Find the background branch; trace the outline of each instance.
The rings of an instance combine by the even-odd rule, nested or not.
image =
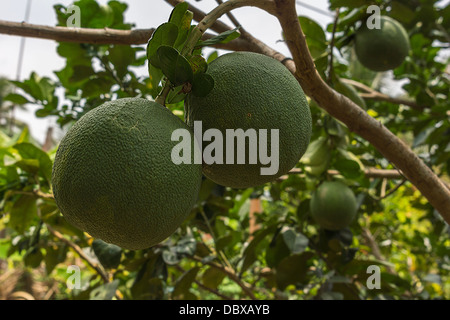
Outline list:
[[[253,300],[256,300],[256,297],[254,295],[250,285],[246,283],[239,278],[234,271],[228,268],[216,263],[212,262],[208,262],[204,263],[200,257],[194,256],[192,256],[188,257],[195,261],[208,265],[219,270],[225,274],[233,281],[240,286],[244,293]]]
[[[197,284],[198,287],[202,289],[210,292],[225,300],[234,300],[233,298],[225,295],[221,293],[217,290],[209,287],[205,285],[199,281],[198,280],[194,280],[194,283]],[[176,269],[183,273],[186,272],[181,266],[177,265],[175,265]]]
[[[77,28],[71,28],[56,26],[55,27],[25,23],[12,22],[8,21],[0,20],[0,34],[5,34],[13,36],[22,36],[42,39],[53,40],[60,42],[85,43],[94,44],[110,44],[139,45],[146,44],[155,30],[154,28],[148,29],[121,30],[105,28],[103,29]],[[213,47],[237,51],[250,50],[247,43],[241,39],[238,38],[226,44],[217,44]],[[204,33],[202,40],[210,39],[215,36],[214,34]]]
[[[61,241],[65,243],[70,247],[84,260],[98,273],[105,282],[106,283],[110,282],[108,276],[101,266],[91,260],[89,256],[87,256],[85,252],[77,245],[71,241],[67,239],[60,233],[52,228],[50,225],[46,224],[47,229],[50,233]]]
[[[375,100],[379,101],[383,101],[390,102],[394,104],[400,104],[405,105],[417,110],[421,111],[428,107],[419,105],[413,101],[404,99],[391,97],[387,95],[377,91],[355,80],[342,78],[341,81],[351,85],[366,92],[367,93],[361,93],[359,94],[362,98]]]
[[[397,170],[393,169],[384,169],[370,168],[366,168],[364,171],[365,176],[369,178],[377,178],[398,179],[402,179],[404,178],[402,174]],[[300,174],[304,173],[302,169],[298,168],[293,168],[295,169],[290,170],[288,174],[289,175]],[[326,171],[330,175],[338,175],[341,173],[337,170],[331,170],[333,169]]]

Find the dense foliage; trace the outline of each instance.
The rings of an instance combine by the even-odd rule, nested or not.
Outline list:
[[[376,149],[318,107],[313,101],[309,101],[313,118],[313,136],[306,156],[297,166],[298,171],[261,187],[241,190],[221,187],[207,179],[203,180],[197,203],[190,216],[171,237],[157,246],[144,250],[124,250],[93,238],[70,225],[64,220],[51,195],[51,173],[56,147],[44,148],[36,143],[27,129],[9,124],[7,113],[1,113],[0,154],[0,299],[14,298],[14,292],[27,292],[37,299],[306,299],[450,299],[450,228],[413,186],[401,177],[369,177],[365,172],[368,168],[395,169]],[[437,1],[374,0],[369,2],[379,5],[383,13],[399,21],[407,29],[411,44],[410,56],[394,72],[374,73],[359,65],[352,50],[354,32],[367,14],[368,0],[330,0],[330,9],[339,9],[339,20],[325,29],[303,14],[299,19],[317,68],[324,79],[338,91],[348,96],[403,140],[445,181],[449,182],[450,144],[448,51],[449,45],[450,7],[441,7]],[[148,76],[137,76],[135,70],[148,66],[145,46],[97,45],[60,42],[56,51],[66,62],[64,68],[55,71],[56,81],[33,73],[23,82],[11,81],[18,89],[16,94],[1,90],[2,110],[7,110],[13,103],[17,105],[33,104],[40,106],[37,117],[55,117],[64,130],[87,112],[107,101],[123,97],[156,98],[161,89],[162,72],[150,63]],[[340,180],[350,187],[357,197],[358,216],[349,227],[338,231],[324,230],[315,223],[309,212],[311,196],[319,184],[327,180]],[[102,7],[93,0],[81,0],[74,3],[81,8],[82,27],[97,28],[131,29],[134,25],[123,20],[127,4],[115,0]],[[405,99],[415,101],[415,107],[367,98],[363,100],[353,87],[343,84],[342,79],[351,79],[388,94],[392,81],[401,81]],[[67,284],[71,264],[81,268],[81,287],[70,289]],[[380,267],[380,289],[369,289],[370,265]],[[183,99],[173,93],[168,108],[183,119]],[[63,5],[54,5],[59,26],[64,26],[68,16]],[[217,56],[216,52],[205,58],[209,63]],[[58,92],[61,87],[64,93],[62,99]]]

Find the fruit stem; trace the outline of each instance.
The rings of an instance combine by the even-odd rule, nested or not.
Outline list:
[[[165,102],[168,95],[171,89],[172,85],[168,79],[164,77],[165,83],[161,91],[156,98],[155,101],[163,106],[166,106]]]

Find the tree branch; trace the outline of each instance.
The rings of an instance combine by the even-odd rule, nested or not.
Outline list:
[[[109,277],[99,265],[91,260],[80,247],[71,241],[67,239],[60,233],[52,228],[50,225],[46,224],[46,226],[49,232],[61,241],[65,243],[70,247],[84,260],[100,275],[105,282],[105,283],[109,283]]]
[[[324,109],[332,116],[346,124],[348,128],[368,141],[387,159],[400,169],[407,179],[414,184],[449,224],[450,222],[450,191],[445,185],[423,161],[402,141],[391,132],[382,124],[371,117],[362,109],[348,98],[336,92],[325,83],[318,73],[306,43],[306,40],[298,20],[294,0],[275,0],[277,10],[276,15],[285,34],[286,43],[292,53],[295,64],[290,61],[286,63],[294,73],[306,94],[316,101],[320,107]]]
[[[226,14],[227,16],[236,28],[237,27],[241,27],[242,29],[242,25],[239,22],[234,16],[231,12],[227,12]],[[221,0],[216,0],[216,1],[218,4],[219,5],[223,3],[223,1]]]
[[[53,40],[60,42],[85,43],[94,44],[111,44],[134,45],[139,45],[146,44],[155,30],[154,28],[148,29],[120,30],[107,28],[101,29],[79,28],[71,28],[56,26],[56,27],[24,23],[13,22],[0,20],[0,34],[5,34],[13,36],[22,36],[42,39]],[[247,43],[238,38],[226,44],[216,44],[213,47],[236,51],[241,50],[250,50]],[[205,40],[213,37],[216,35],[205,33],[202,39]]]
[[[382,93],[375,90],[355,80],[342,78],[341,81],[342,81],[353,86],[366,92],[367,93],[360,93],[360,97],[367,99],[390,102],[394,104],[399,104],[406,105],[412,108],[421,111],[428,107],[419,105],[413,101],[399,98],[395,98]]]
[[[150,29],[119,30],[107,28],[101,29],[77,28],[70,28],[58,26],[55,27],[31,24],[23,22],[22,23],[0,20],[0,33],[11,35],[30,37],[36,38],[49,39],[61,42],[74,42],[81,43],[104,44],[142,44],[146,43],[154,31],[154,28]]]
[[[377,178],[398,179],[403,179],[404,177],[398,170],[390,169],[365,168],[364,172],[365,176],[369,178]],[[294,168],[288,172],[288,175],[300,174],[304,173],[302,169],[298,168]],[[341,173],[337,170],[329,170],[326,172],[330,175],[338,175]]]

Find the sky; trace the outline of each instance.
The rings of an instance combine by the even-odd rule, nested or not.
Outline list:
[[[28,78],[31,72],[35,71],[41,77],[45,76],[57,80],[53,72],[64,68],[64,60],[56,54],[56,41],[29,38],[25,38],[25,49],[20,74],[17,75],[21,37],[0,34],[0,75],[12,79],[22,80]],[[289,52],[285,44],[281,41],[281,28],[276,18],[257,8],[251,7],[247,7],[233,10],[233,14],[247,31],[273,48],[290,57]],[[28,23],[52,26],[56,25],[56,16],[52,5],[58,4],[69,5],[74,1],[68,0],[53,1],[49,0],[1,0],[0,20],[19,22],[24,22],[27,2],[31,1],[30,13]],[[168,20],[172,7],[163,0],[121,0],[128,4],[128,9],[125,13],[125,21],[136,24],[136,28],[149,28],[156,27]],[[43,143],[48,126],[52,126],[55,130],[55,138],[60,139],[63,133],[55,123],[55,118],[50,117],[37,119],[33,114],[38,107],[28,103],[26,112],[18,110],[15,114],[17,118],[29,124],[31,133],[38,142]],[[312,1],[302,0],[297,6],[297,14],[306,15],[324,27],[333,20],[332,14],[328,9],[328,0],[316,0]],[[216,0],[203,0],[199,2],[191,0],[192,4],[207,13],[217,5]],[[329,15],[312,10],[302,5],[301,2],[308,3],[322,11],[329,12]],[[147,72],[145,66],[136,72],[143,75]],[[222,21],[233,26],[225,16]],[[105,4],[108,0],[98,0],[100,4]]]

